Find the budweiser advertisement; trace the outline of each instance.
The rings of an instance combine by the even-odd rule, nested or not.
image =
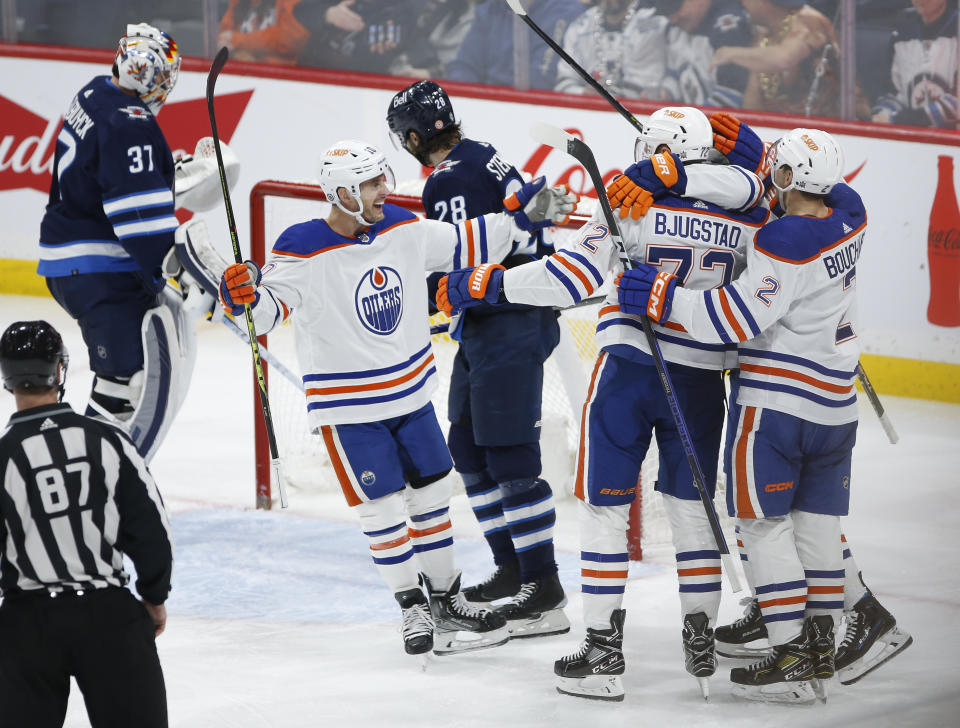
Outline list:
[[[856,279],[860,295],[860,335],[866,352],[960,364],[960,342],[943,335],[943,327],[957,325],[958,225],[953,168],[938,160],[955,156],[960,141],[908,141],[847,133],[836,135],[846,153],[846,175],[865,199],[870,222],[865,247],[857,263]],[[218,82],[217,112],[220,135],[238,155],[243,169],[232,197],[242,244],[248,240],[248,193],[260,179],[313,180],[318,153],[338,139],[359,138],[383,147],[400,180],[421,177],[424,170],[409,154],[393,149],[384,117],[390,100],[408,81],[397,79],[395,88],[335,85],[231,74],[229,64]],[[75,92],[94,75],[110,72],[105,64],[0,57],[0,202],[5,228],[0,244],[0,259],[36,259],[37,234],[46,199],[57,127]],[[566,182],[582,194],[594,196],[588,177],[570,156],[532,141],[527,131],[534,121],[547,121],[580,137],[593,149],[606,182],[633,161],[634,129],[615,112],[575,106],[548,106],[452,94],[452,102],[467,136],[495,144],[503,157],[530,175],[546,175],[551,182]],[[191,151],[197,139],[210,134],[205,101],[205,72],[182,72],[178,84],[158,118],[173,149]],[[225,255],[230,249],[224,213],[206,213],[209,226]],[[788,128],[812,124],[785,118],[781,125],[756,127],[763,139],[774,140]],[[952,207],[943,201],[952,195]]]

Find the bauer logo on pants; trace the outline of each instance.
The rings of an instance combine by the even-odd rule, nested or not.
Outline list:
[[[402,282],[397,271],[389,267],[377,267],[366,272],[362,277],[357,287],[355,295],[356,310],[361,322],[366,329],[377,335],[387,335],[396,330],[402,317],[403,303],[403,293]]]

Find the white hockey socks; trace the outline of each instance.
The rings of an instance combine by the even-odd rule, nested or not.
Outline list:
[[[407,526],[403,497],[399,491],[386,496],[358,504],[356,508],[360,516],[362,530],[369,540],[371,557],[379,572],[394,594],[413,589],[419,589],[419,575]]]
[[[681,616],[703,612],[708,616],[710,628],[715,626],[721,595],[721,564],[720,555],[701,501],[685,500],[662,493],[662,503],[670,525],[676,554]]]
[[[430,580],[434,588],[441,591],[447,591],[459,574],[454,565],[452,528],[449,516],[449,504],[452,491],[452,473],[448,473],[444,478],[419,488],[406,487],[403,492],[409,521],[409,535],[419,568]]]
[[[844,611],[851,610],[869,591],[862,579],[861,574],[853,556],[850,546],[846,539],[845,534],[841,533],[844,573]]]
[[[795,510],[792,514],[797,552],[803,565],[807,588],[806,617],[824,615],[832,617],[834,625],[839,625],[844,603],[844,567],[841,543],[841,529],[839,516],[824,515]]]
[[[585,627],[598,630],[610,629],[612,613],[621,607],[629,570],[629,559],[627,547],[627,533],[629,505],[611,506],[597,506],[581,501],[578,507],[578,516],[581,544],[581,586]]]

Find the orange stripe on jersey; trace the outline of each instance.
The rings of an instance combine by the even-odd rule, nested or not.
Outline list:
[[[749,337],[747,336],[734,315],[731,309],[729,301],[725,291],[721,287],[718,291],[718,296],[721,308],[728,322],[733,329],[739,341],[746,341]]]
[[[680,324],[670,321],[665,322],[659,322],[659,325],[665,328],[676,331],[680,332],[687,333],[687,330]]]
[[[474,257],[475,255],[474,230],[472,220],[467,220],[463,223],[465,227],[467,235],[467,267],[472,267],[478,264]]]
[[[814,255],[802,260],[796,260],[780,257],[764,249],[760,246],[755,246],[755,249],[776,260],[783,262],[799,265],[807,263],[817,259],[825,252],[837,247],[858,234],[866,227],[866,221],[863,224],[844,237],[832,244],[821,249]]]
[[[321,427],[321,433],[337,477],[348,505],[352,507],[360,504],[363,502],[356,492],[350,480],[336,447],[331,426],[326,425]]]
[[[776,606],[781,606],[805,603],[807,599],[806,595],[800,595],[798,596],[777,598],[759,602],[760,609]]]
[[[846,543],[847,539],[846,540],[845,534],[842,533],[841,536],[841,542]]]
[[[750,499],[749,491],[750,487],[747,475],[747,454],[749,437],[754,427],[756,412],[756,407],[745,407],[743,411],[743,424],[738,434],[735,449],[736,475],[736,490],[737,518],[756,518]]]
[[[602,317],[605,315],[615,313],[619,313],[620,309],[619,305],[608,305],[601,308],[598,313],[598,318]]]
[[[389,388],[406,382],[418,375],[427,365],[434,361],[432,352],[417,368],[400,377],[391,380],[361,385],[347,385],[334,387],[320,388],[312,388],[305,390],[307,396],[340,394],[361,392],[377,390]]]
[[[341,248],[357,244],[353,242],[348,242],[330,246],[312,252],[303,254],[273,249],[271,250],[271,254],[279,255],[298,258],[310,258],[320,254]]]
[[[844,590],[843,583],[838,586],[808,586],[807,593],[814,594],[842,594]]]
[[[682,577],[712,575],[721,575],[721,567],[697,567],[699,568],[679,569],[677,570],[677,574]]]
[[[419,529],[409,528],[408,532],[411,538],[420,538],[434,534],[451,528],[451,522],[448,520],[444,522],[425,529]]]
[[[587,395],[582,410],[580,432],[580,439],[578,451],[574,495],[581,500],[586,500],[583,473],[586,456],[586,446],[585,437],[587,426],[588,406],[595,394],[598,373],[606,357],[606,352],[601,352],[597,359],[591,377]]]
[[[290,313],[289,309],[283,301],[278,299],[278,301],[282,308],[282,321],[284,321],[289,317]]]
[[[579,280],[586,290],[587,295],[591,294],[594,290],[594,287],[591,282],[582,271],[559,254],[555,254],[550,257],[555,261],[558,262],[573,273]]]
[[[616,571],[601,571],[590,569],[581,569],[581,577],[598,578],[602,579],[607,578],[626,579],[628,576],[628,570]]]
[[[387,550],[409,542],[409,538],[407,534],[405,534],[400,537],[392,541],[374,544],[370,544],[370,549],[374,551]]]
[[[419,216],[411,219],[401,220],[381,230],[377,234],[378,236],[383,235],[388,232],[400,226],[411,223],[417,222],[420,220]]]
[[[846,385],[840,385],[823,382],[811,376],[785,369],[751,364],[741,364],[740,369],[744,371],[783,377],[802,382],[826,391],[839,394],[850,393],[854,388],[854,384]]]

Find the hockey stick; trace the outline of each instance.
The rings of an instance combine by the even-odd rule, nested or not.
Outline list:
[[[265,346],[258,346],[259,353],[264,361],[302,392],[302,381],[275,356]],[[222,324],[226,327],[245,343],[249,343],[248,333],[232,318],[225,315],[220,319]]]
[[[211,65],[206,84],[206,93],[209,117],[221,184],[232,247],[236,263],[243,263],[221,149],[216,123],[214,103],[214,90],[217,79],[227,61],[229,53],[227,47],[221,47]],[[263,368],[253,320],[252,310],[250,304],[244,304],[244,310],[253,363],[257,380],[261,407],[267,434],[271,459],[271,469],[277,484],[282,508],[287,508],[287,499],[270,408]]]
[[[649,348],[682,445],[718,549],[731,587],[735,593],[740,592],[742,588],[735,564],[723,534],[713,502],[706,488],[703,474],[658,343],[649,320],[646,316],[640,316],[642,327]],[[581,140],[560,129],[538,121],[530,130],[534,140],[565,152],[577,160],[586,170],[596,190],[603,214],[609,228],[610,235],[617,248],[620,261],[625,270],[634,268],[626,252],[620,230],[606,195],[599,169],[591,149]]]
[[[642,123],[633,116],[615,97],[584,69],[553,39],[546,33],[529,17],[521,4],[520,0],[505,0],[515,14],[521,18],[528,26],[582,78],[595,90],[639,132],[643,131]]]
[[[884,408],[865,371],[862,364],[858,361],[856,372],[866,394],[891,444],[896,444],[899,438],[889,418],[886,414]]]

